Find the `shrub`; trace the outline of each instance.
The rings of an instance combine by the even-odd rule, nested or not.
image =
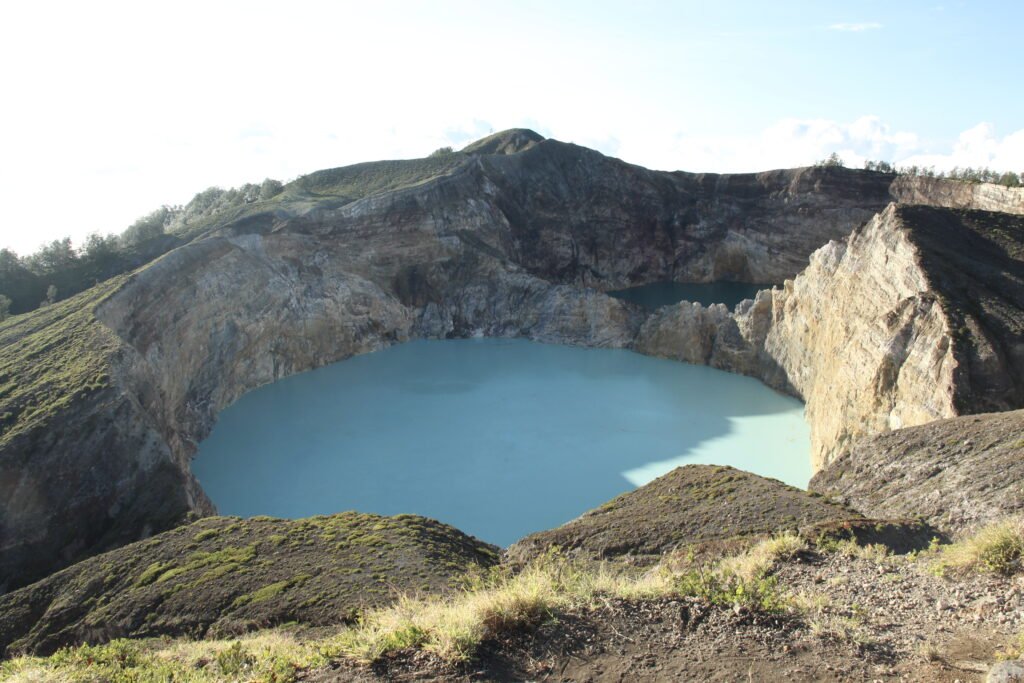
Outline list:
[[[836,152],[832,152],[829,156],[815,164],[817,167],[841,167],[845,165],[841,157]]]

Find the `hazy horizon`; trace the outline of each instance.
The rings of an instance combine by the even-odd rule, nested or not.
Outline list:
[[[1016,41],[1024,7],[1008,3],[814,3],[675,3],[517,3],[512,7],[447,0],[430,3],[292,3],[285,13],[268,3],[202,5],[192,1],[153,8],[125,2],[27,4],[3,10],[0,55],[10,67],[0,79],[8,106],[0,112],[0,184],[7,214],[0,245],[27,255],[44,242],[70,235],[77,245],[89,232],[115,233],[162,204],[182,204],[208,186],[232,187],[270,177],[284,181],[320,169],[379,159],[421,157],[447,144],[457,149],[491,132],[520,126],[654,169],[739,173],[807,165],[836,152],[853,168],[870,159],[938,167],[988,166],[1000,170],[1024,171],[1024,95],[1018,89]]]

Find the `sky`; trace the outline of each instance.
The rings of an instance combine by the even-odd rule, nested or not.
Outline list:
[[[0,8],[0,243],[22,254],[68,234],[78,245],[89,232],[117,232],[162,204],[182,204],[207,186],[231,187],[269,177],[286,181],[306,172],[376,159],[420,157],[445,144],[458,148],[493,131],[520,126],[658,170],[741,172],[808,165],[836,151],[849,166],[860,167],[866,158],[947,168],[971,165],[1024,172],[1024,53],[1021,49],[1024,3],[1013,1],[814,1],[627,2],[527,0],[337,1],[70,2],[6,2]]]

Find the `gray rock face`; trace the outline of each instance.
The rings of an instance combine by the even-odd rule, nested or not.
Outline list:
[[[635,347],[640,351],[756,376],[770,385],[804,399],[812,434],[812,464],[820,470],[863,436],[965,414],[1024,406],[1024,259],[1024,219],[1006,214],[891,205],[843,242],[830,242],[812,255],[808,269],[782,287],[760,292],[755,300],[740,305],[732,315],[721,307],[684,303],[655,312],[643,325]]]
[[[890,175],[830,168],[724,175],[655,172],[519,130],[438,160],[395,162],[323,172],[292,183],[270,208],[211,226],[197,238],[137,272],[95,304],[95,325],[114,340],[102,352],[110,385],[98,396],[73,387],[60,389],[60,410],[30,423],[0,393],[0,416],[15,415],[0,431],[0,477],[14,494],[0,501],[0,585],[15,588],[65,564],[214,510],[189,473],[189,460],[221,409],[255,387],[292,374],[417,337],[514,336],[568,344],[629,348],[751,374],[808,400],[822,459],[835,441],[889,425],[962,412],[960,388],[947,397],[942,382],[928,388],[897,371],[883,393],[861,383],[833,404],[811,407],[829,395],[828,386],[898,353],[876,353],[875,342],[898,338],[919,349],[951,336],[939,314],[916,311],[930,300],[907,239],[878,221],[849,247],[831,246],[819,254],[803,279],[758,296],[731,314],[722,307],[681,306],[647,314],[601,292],[660,280],[780,282],[800,274],[818,247],[845,238],[900,193],[936,196],[943,202],[960,202],[940,184],[895,186]],[[1018,357],[995,330],[995,344],[977,354],[983,380],[998,375],[1004,355]],[[872,238],[903,259],[888,266],[855,245]],[[875,329],[906,296],[922,296],[896,320]],[[836,268],[848,267],[847,290],[828,289]],[[866,350],[837,365],[828,354],[859,346]],[[940,360],[922,360],[921,372],[952,372]],[[851,254],[857,254],[875,280],[861,281]],[[867,330],[877,337],[845,342],[841,335]],[[827,421],[832,407],[852,402],[835,423]],[[48,346],[42,361],[58,365],[66,361]],[[1016,379],[1003,392],[1007,405],[1016,400]],[[825,306],[847,296],[857,298],[849,308]],[[884,396],[884,410],[870,408],[874,395]],[[20,368],[40,361],[26,351]],[[870,289],[877,279],[888,299]]]
[[[986,677],[986,683],[1020,683],[1024,682],[1024,662],[1018,661],[1003,661],[995,664],[989,671]]]
[[[885,433],[858,441],[850,450],[814,476],[809,488],[841,500],[869,517],[919,517],[939,528],[951,532],[970,531],[986,523],[1024,513],[1024,411],[1019,411],[958,417]]]
[[[936,178],[899,176],[893,182],[890,188],[893,201],[903,204],[922,205],[958,209],[969,209],[1018,214],[1024,213],[1024,188],[1012,188],[986,183],[965,183]]]

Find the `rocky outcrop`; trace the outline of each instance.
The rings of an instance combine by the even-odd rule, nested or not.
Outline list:
[[[864,514],[875,517],[918,517],[948,532],[969,531],[989,522],[1024,513],[1024,411],[963,416],[890,432],[862,440],[814,477],[810,489],[837,498]]]
[[[911,205],[921,205],[957,209],[970,209],[1017,214],[1024,214],[1024,187],[1012,188],[990,183],[969,183],[949,179],[908,176],[901,175],[894,178],[889,190],[894,202]]]
[[[757,376],[770,385],[803,398],[812,432],[812,463],[818,470],[864,436],[962,414],[1024,406],[1024,346],[1024,219],[1006,214],[891,205],[843,242],[831,242],[813,254],[806,271],[780,288],[763,291],[730,314],[724,307],[684,303],[659,311],[643,324],[636,347],[645,352]]]
[[[979,325],[994,332],[986,347],[950,346],[957,369],[974,352],[970,383],[956,381],[947,406],[944,373],[955,372],[925,347],[940,335],[928,284],[913,269],[889,282],[886,262],[866,251],[876,243],[895,259],[913,254],[902,231],[864,230],[849,247],[833,246],[818,256],[807,275],[736,309],[666,308],[644,323],[645,312],[601,292],[660,280],[778,282],[797,276],[817,247],[845,236],[890,202],[893,176],[838,168],[811,168],[733,175],[654,172],[525,131],[511,131],[459,152],[418,160],[379,162],[309,174],[275,197],[196,227],[193,240],[124,279],[1,327],[4,344],[0,398],[0,502],[0,587],[15,588],[70,562],[214,510],[189,473],[188,462],[220,411],[248,390],[288,375],[416,337],[517,336],[558,343],[627,347],[752,374],[808,399],[821,460],[839,444],[871,430],[969,410],[975,395],[1013,405],[1017,380],[993,390],[989,381],[1019,352],[999,326],[1000,306],[980,312]],[[859,383],[837,398],[827,387],[850,376]],[[847,294],[855,299],[836,316],[824,304]],[[842,349],[842,363],[827,359]],[[824,281],[846,282],[841,291]],[[869,382],[861,370],[876,370]]]
[[[82,642],[99,643],[121,637],[229,635],[292,621],[313,626],[346,623],[367,608],[390,603],[398,592],[442,593],[456,587],[467,571],[497,564],[498,549],[435,521],[409,515],[387,517],[351,512],[293,521],[265,518],[209,518],[87,560],[29,586],[0,597],[0,658],[18,653],[48,654],[61,647]]]
[[[624,494],[556,529],[534,533],[509,547],[507,555],[512,562],[523,562],[545,552],[552,547],[594,558],[607,558],[630,555],[636,560],[658,561],[666,552],[694,544],[735,539],[762,537],[824,522],[858,519],[859,515],[850,509],[779,482],[729,467],[702,465],[688,465],[675,470],[635,490]]]
[[[861,542],[882,543],[903,552],[927,544],[935,531],[917,522],[879,522],[867,519],[841,503],[750,473],[723,466],[691,465],[678,468],[635,490],[626,493],[560,527],[532,534],[507,548],[506,561],[520,565],[555,548],[583,559],[622,559],[639,564],[655,564],[674,550],[686,549],[687,553],[712,556],[778,533],[799,533],[811,540],[822,538],[852,538]]]

